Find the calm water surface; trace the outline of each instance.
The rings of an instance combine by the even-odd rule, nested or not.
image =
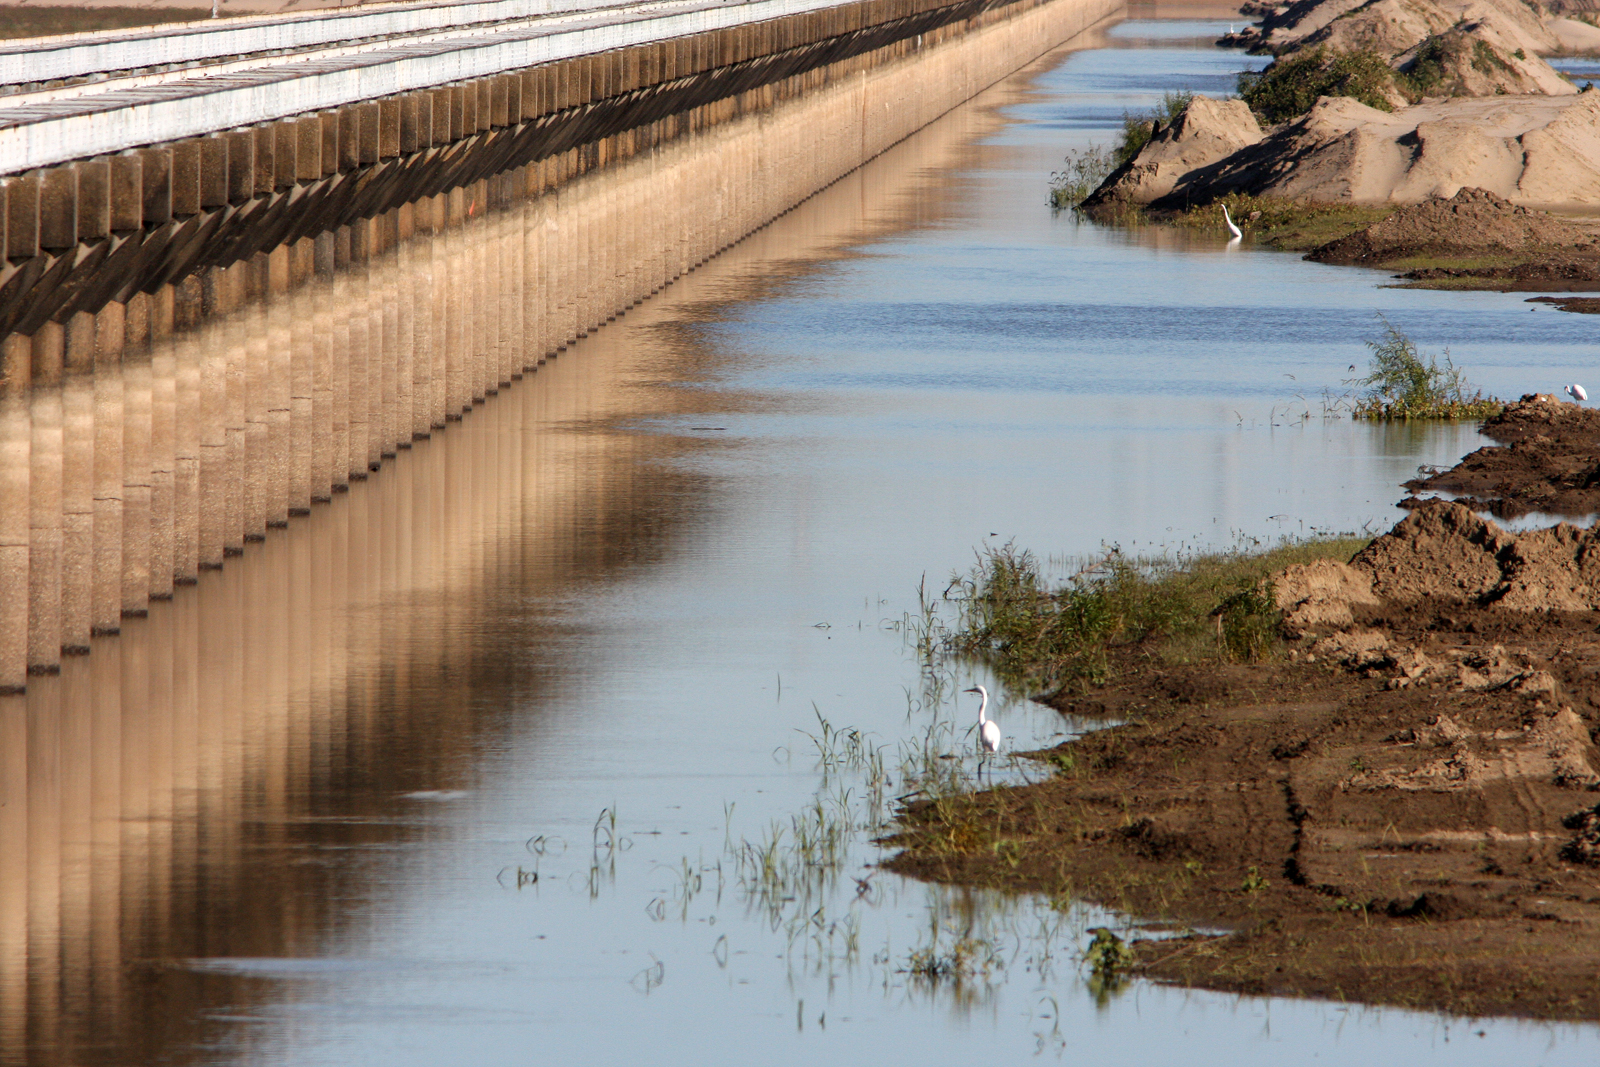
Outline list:
[[[1589,319],[1531,308],[1521,296],[1385,290],[1385,277],[1227,245],[1215,234],[1104,230],[1048,210],[1044,178],[1070,148],[1108,142],[1122,115],[1179,88],[1225,94],[1247,58],[1210,47],[1216,23],[1124,23],[1095,50],[1054,55],[839,183],[289,530],[30,691],[26,719],[6,719],[7,753],[27,752],[28,803],[2,817],[0,1047],[17,1062],[322,1064],[983,1062],[1557,1064],[1595,1061],[1597,1030],[1203,994],[1140,984],[1098,1002],[1075,963],[1088,925],[1121,920],[1088,909],[930,888],[874,871],[870,833],[845,835],[837,880],[801,865],[766,892],[737,859],[745,842],[792,861],[796,816],[870,822],[868,774],[819,764],[819,722],[864,731],[884,757],[887,797],[902,787],[901,761],[951,709],[920,704],[918,667],[898,624],[984,545],[1010,540],[1061,560],[1100,549],[1217,546],[1319,530],[1382,529],[1396,519],[1397,484],[1425,463],[1450,463],[1480,442],[1470,428],[1359,426],[1321,414],[1385,316],[1497,394],[1553,389],[1595,367]],[[905,973],[916,951],[947,952],[963,936],[982,943],[985,966],[964,981],[927,983]],[[1073,725],[1013,698],[998,713],[1015,745],[1050,740]],[[968,705],[934,743],[966,747]]]

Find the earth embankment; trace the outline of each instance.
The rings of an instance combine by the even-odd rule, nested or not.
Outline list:
[[[1312,996],[1451,1011],[1558,1019],[1600,1019],[1600,940],[1600,753],[1592,739],[1600,718],[1600,534],[1571,525],[1513,534],[1458,503],[1429,501],[1346,563],[1333,560],[1287,568],[1272,583],[1287,642],[1281,654],[1256,663],[1171,662],[1150,646],[1122,650],[1106,685],[1060,692],[1048,700],[1063,711],[1110,724],[1038,756],[1058,771],[1036,786],[989,789],[961,805],[925,803],[908,808],[893,868],[928,878],[1086,897],[1179,930],[1135,944],[1135,970],[1161,980],[1251,994]]]

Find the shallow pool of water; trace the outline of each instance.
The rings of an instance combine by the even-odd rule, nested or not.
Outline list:
[[[1323,414],[1386,317],[1494,393],[1549,391],[1594,366],[1587,322],[1504,295],[1391,290],[1382,274],[1326,267],[1189,231],[1104,229],[1049,210],[1045,178],[1068,150],[1109,141],[1122,116],[1179,89],[1226,93],[1247,57],[1211,47],[1217,23],[1120,25],[1099,49],[1054,55],[909,140],[604,330],[313,515],[33,688],[29,698],[30,807],[0,827],[28,858],[0,882],[11,913],[0,1026],[7,1052],[33,1061],[313,1064],[1011,1062],[1036,1054],[1069,1062],[1577,1063],[1595,1059],[1597,1030],[1204,994],[1139,984],[1100,1000],[1076,966],[1086,926],[1119,919],[1073,905],[935,889],[877,872],[869,832],[833,833],[906,787],[902,763],[932,749],[966,750],[971,704],[927,706],[905,622],[984,546],[1010,540],[1048,556],[1225,546],[1317,531],[1387,528],[1402,482],[1422,464],[1450,463],[1481,442],[1469,427],[1369,427]],[[996,713],[1015,748],[1056,737],[1074,725],[1012,696]],[[920,979],[915,963],[949,956],[963,937],[981,949],[964,981]],[[861,730],[883,767],[862,756],[833,730]]]

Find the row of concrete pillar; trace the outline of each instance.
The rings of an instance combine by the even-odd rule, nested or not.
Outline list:
[[[761,96],[710,103],[687,135],[663,142],[647,130],[633,131],[318,235],[5,341],[0,427],[0,686],[21,689],[27,672],[48,672],[148,606],[366,475],[396,450],[441,429],[508,382],[982,88],[1012,67],[1107,13],[1104,6],[1055,4],[882,65],[869,56],[848,61],[852,70],[803,74],[791,103],[761,114]]]

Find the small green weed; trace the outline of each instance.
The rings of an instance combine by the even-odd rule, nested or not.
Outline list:
[[[1107,975],[1126,969],[1134,960],[1133,952],[1123,939],[1107,928],[1097,927],[1087,931],[1095,935],[1085,952],[1084,961],[1094,972]]]
[[[1134,951],[1111,930],[1102,927],[1089,930],[1094,936],[1084,955],[1084,961],[1090,968],[1087,984],[1097,1003],[1103,1006],[1128,983],[1127,969],[1134,963]]]
[[[1253,894],[1266,890],[1269,886],[1269,882],[1259,871],[1258,867],[1250,866],[1240,888],[1244,893]]]

